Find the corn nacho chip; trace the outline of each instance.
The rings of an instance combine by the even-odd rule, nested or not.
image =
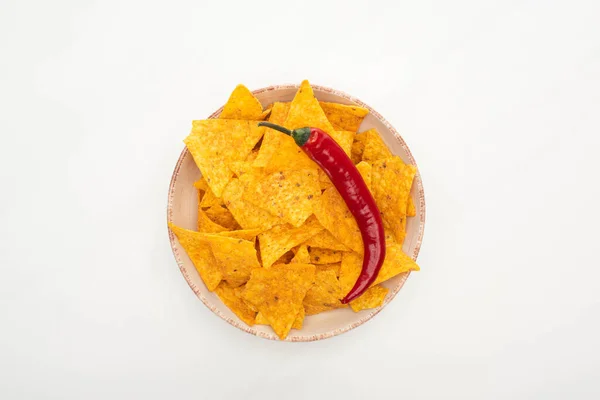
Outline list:
[[[263,115],[263,110],[260,102],[244,85],[240,84],[233,91],[224,107],[223,111],[219,117],[221,119],[255,120],[262,120],[267,115]]]
[[[384,300],[386,296],[390,289],[377,285],[371,287],[365,291],[366,292],[356,299],[350,302],[350,306],[354,312],[358,312],[365,309],[369,309],[378,307],[382,305]]]
[[[405,235],[406,210],[409,193],[417,168],[411,165],[407,165],[398,157],[395,156],[391,158],[378,160],[373,163],[372,174],[372,192],[375,200],[380,211],[384,226],[391,230],[394,234],[397,242],[401,243],[404,239]]]
[[[180,244],[186,252],[207,287],[209,291],[214,291],[223,278],[222,270],[216,261],[209,246],[198,238],[200,233],[181,228],[169,223],[170,229],[178,239]]]
[[[375,128],[367,130],[360,135],[366,135],[365,142],[364,151],[362,155],[362,160],[372,162],[378,160],[392,157],[393,155],[386,145],[376,129]]]
[[[272,215],[267,211],[253,205],[243,200],[242,198],[244,190],[244,183],[238,179],[232,179],[223,192],[223,198],[226,206],[240,226],[244,229],[255,229],[267,230],[276,225],[283,223],[281,219]]]
[[[193,121],[192,132],[184,141],[194,160],[205,178],[208,185],[217,197],[221,197],[222,193],[232,176],[230,168],[231,162],[244,160],[250,153],[255,145],[261,138],[264,132],[263,127],[258,127],[254,122],[238,120],[231,120],[211,119],[207,120]]]
[[[362,160],[365,147],[366,140],[368,137],[368,135],[362,134],[355,134],[354,139],[351,150],[351,158],[354,164],[358,164]]]
[[[320,168],[318,170],[318,176],[320,188],[321,190],[325,190],[333,186],[333,184],[330,179],[324,171]]]
[[[344,251],[350,251],[350,249],[333,236],[329,231],[325,229],[312,237],[305,242],[307,246],[325,249]]]
[[[294,139],[287,135],[271,129],[267,129],[264,136],[262,144],[257,157],[253,165],[254,167],[263,168],[266,173],[270,173],[285,169],[318,169],[317,164],[313,162],[295,142]]]
[[[303,301],[304,308],[307,315],[312,315],[333,309],[345,307],[340,301],[342,297],[340,284],[334,271],[329,270],[315,272],[315,282],[308,291]]]
[[[368,109],[359,106],[338,104],[339,103],[333,103],[320,101],[319,103],[329,121],[335,126],[337,126],[347,131],[357,132],[365,116],[369,113]]]
[[[294,98],[291,103],[290,108],[284,126],[289,129],[293,129],[307,127],[312,127],[321,129],[331,135],[335,131],[326,116],[315,96],[312,88],[306,79],[301,84]]]
[[[208,218],[217,224],[220,225],[228,230],[236,230],[240,229],[240,227],[228,209],[223,206],[217,205],[218,206],[213,206],[205,210],[205,212]]]
[[[208,190],[208,186],[205,179],[204,178],[200,178],[198,181],[194,182],[194,187],[199,190],[203,191],[207,191]]]
[[[204,208],[209,208],[215,206],[221,206],[224,204],[222,199],[216,196],[213,191],[209,188],[207,188],[202,199],[199,204],[200,207],[206,209]]]
[[[333,271],[336,275],[336,277],[339,277],[340,273],[341,265],[341,263],[337,262],[339,263],[327,264],[321,264],[315,265],[317,271],[324,271],[329,270]]]
[[[247,230],[242,230],[224,231],[219,233],[221,236],[238,239],[241,239],[249,241],[254,241],[256,237],[261,231],[260,229],[245,229]]]
[[[360,231],[355,219],[335,187],[331,187],[323,192],[319,203],[314,212],[320,224],[324,227],[339,241],[352,250],[362,253],[364,251],[362,239]]]
[[[288,115],[291,103],[287,102],[274,102],[271,113],[268,120],[273,123],[280,125],[283,125]]]
[[[370,191],[372,192],[372,167],[370,163],[363,161],[362,161],[355,166],[358,170]]]
[[[310,264],[329,264],[341,262],[343,253],[340,251],[327,249],[315,248],[310,248],[309,251],[311,261]]]
[[[309,169],[305,170],[289,170],[281,171],[250,181],[242,199],[266,210],[295,227],[299,227],[313,212],[314,205],[318,202],[321,193],[318,180],[317,170]]]
[[[235,289],[225,282],[221,282],[215,290],[215,292],[224,304],[245,323],[252,327],[255,324],[256,312],[251,309],[238,295]]]
[[[416,216],[416,208],[414,202],[410,196],[410,193],[409,195],[407,205],[407,215],[408,217],[412,217]]]
[[[306,245],[301,245],[296,252],[296,253],[290,262],[291,263],[309,264],[310,262],[310,256],[308,252],[308,249]]]
[[[197,227],[198,232],[207,233],[216,233],[228,230],[228,229],[212,221],[199,206],[198,212],[198,216]]]
[[[276,226],[262,233],[258,237],[263,267],[268,268],[272,266],[275,262],[279,258],[294,247],[304,242],[312,236],[320,232],[323,228],[319,223],[314,216],[310,216],[302,226],[294,228],[288,224]]]
[[[399,274],[411,271],[419,271],[419,266],[410,257],[403,253],[400,244],[389,244],[386,249],[386,257],[377,277],[372,286],[385,281]],[[339,278],[342,288],[344,294],[348,293],[355,283],[362,269],[363,256],[353,252],[343,254]]]
[[[230,286],[235,287],[239,286],[248,281],[252,270],[261,267],[257,259],[256,250],[253,242],[242,239],[228,237],[218,234],[199,234],[200,240],[209,244],[213,254],[223,272],[223,278]]]
[[[300,307],[300,310],[296,316],[296,317],[293,324],[292,325],[292,329],[298,329],[296,330],[302,329],[304,319],[306,314],[305,313],[304,307]],[[256,316],[256,324],[265,325],[270,325],[267,319],[260,313],[259,312]]]
[[[291,261],[294,257],[295,256],[292,250],[290,250],[282,255],[274,264],[287,264],[291,262]]]
[[[253,270],[242,296],[245,300],[255,306],[280,338],[285,340],[302,307],[302,302],[313,282],[315,275],[315,267],[307,264],[289,264],[287,265],[276,265],[269,269],[259,268]]]

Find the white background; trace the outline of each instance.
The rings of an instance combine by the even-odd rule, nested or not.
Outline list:
[[[600,395],[600,264],[598,260],[600,143],[600,1],[578,1],[244,1],[135,2],[81,1],[27,2],[13,0],[0,2],[0,399],[350,399],[369,398],[440,399],[598,399]],[[236,84],[242,82],[252,89],[278,83],[298,83],[303,79],[351,93],[375,108],[402,133],[417,160],[424,182],[428,218],[419,262],[423,271],[412,275],[396,299],[376,319],[345,335],[319,342],[294,344],[265,341],[236,330],[216,317],[194,296],[179,272],[169,246],[165,221],[168,183],[192,119],[203,119],[223,103]]]

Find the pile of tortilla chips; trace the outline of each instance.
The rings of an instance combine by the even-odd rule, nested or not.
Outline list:
[[[169,225],[192,261],[208,289],[214,292],[245,324],[269,324],[281,339],[285,339],[291,329],[301,329],[305,316],[345,307],[340,301],[352,288],[361,271],[363,244],[358,226],[341,197],[325,173],[297,146],[292,138],[277,131],[258,126],[257,121],[266,120],[283,125],[290,129],[308,126],[321,128],[336,140],[356,165],[371,191],[382,214],[387,242],[386,259],[374,285],[349,305],[355,312],[381,306],[388,292],[380,283],[399,274],[420,269],[402,250],[407,217],[415,216],[415,207],[409,195],[416,169],[392,154],[375,129],[359,133],[359,128],[369,110],[358,106],[321,102],[316,99],[308,81],[303,81],[292,103],[276,102],[263,109],[262,105],[244,85],[236,87],[218,119],[193,121],[192,130],[185,142],[203,176],[195,185],[198,195],[198,211],[197,232]]]

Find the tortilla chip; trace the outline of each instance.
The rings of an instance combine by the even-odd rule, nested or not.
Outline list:
[[[340,284],[334,271],[330,270],[326,270],[324,271],[317,271],[315,274],[315,283],[308,291],[303,301],[304,308],[307,315],[312,315],[333,309],[345,307],[346,306],[339,301],[342,297]]]
[[[393,155],[384,142],[376,129],[374,128],[362,133],[361,135],[366,135],[365,145],[364,150],[362,157],[362,161],[368,161],[372,162],[377,160],[389,158],[393,156]]]
[[[335,133],[330,135],[340,146],[345,152],[350,158],[351,156],[352,146],[355,134],[354,132],[350,131],[342,131],[336,130]]]
[[[399,157],[395,157],[374,161],[372,171],[372,192],[382,217],[384,225],[394,233],[397,242],[401,243],[405,238],[406,208],[412,182],[416,172],[416,167],[411,165],[406,165]]]
[[[339,277],[340,273],[341,265],[341,263],[334,263],[332,264],[323,264],[315,265],[317,271],[324,271],[329,270],[333,271],[336,275],[336,277]]]
[[[214,291],[224,277],[221,268],[215,259],[209,246],[199,238],[200,233],[181,228],[169,223],[169,227],[178,239],[180,244],[184,249],[207,287],[209,291]]]
[[[420,268],[410,257],[403,253],[400,244],[391,244],[386,249],[386,256],[383,264],[377,278],[371,286],[373,286],[385,281],[399,274],[411,271],[418,271]],[[353,252],[343,254],[339,278],[341,285],[344,296],[351,290],[360,274],[362,268],[363,256]]]
[[[245,201],[260,207],[281,218],[295,227],[300,227],[313,212],[314,205],[318,202],[321,192],[318,181],[317,170],[309,169],[307,170],[289,170],[281,171],[250,181],[247,188],[242,197]]]
[[[314,213],[320,224],[324,227],[339,241],[352,250],[362,253],[364,249],[360,230],[353,216],[335,187],[331,187],[323,192],[319,203],[315,209]]]
[[[268,128],[265,133],[258,155],[253,165],[255,167],[264,168],[265,173],[271,173],[286,169],[318,169],[317,164],[313,162],[295,142],[294,139],[287,135],[269,128]]]
[[[215,258],[221,267],[223,274],[223,278],[230,286],[235,287],[239,286],[247,282],[253,269],[260,268],[258,261],[255,247],[253,242],[242,239],[229,237],[219,234],[199,234],[200,240],[209,244]]]
[[[300,307],[300,310],[296,316],[296,317],[293,324],[292,325],[292,329],[296,329],[298,330],[302,329],[304,319],[306,314],[305,313],[304,307]],[[256,316],[256,324],[265,325],[270,325],[267,319],[260,313],[259,312]]]
[[[202,191],[206,191],[208,190],[208,186],[205,179],[204,178],[200,178],[198,181],[194,182],[194,187]]]
[[[410,196],[410,193],[408,198],[407,205],[407,217],[412,217],[416,216],[416,208],[414,202]]]
[[[309,252],[311,260],[311,264],[329,264],[341,262],[343,253],[341,251],[326,249],[314,248],[310,248]]]
[[[250,278],[242,295],[244,299],[256,307],[262,315],[269,323],[281,340],[286,338],[302,307],[302,302],[307,292],[312,285],[315,275],[315,267],[307,264],[274,265],[271,269],[258,268],[253,270]]]
[[[207,233],[216,233],[228,230],[228,229],[212,221],[199,206],[198,213],[198,217],[197,226],[198,232]]]
[[[336,103],[322,102],[319,103],[329,121],[335,126],[341,127],[343,130],[357,132],[365,116],[369,113],[368,109],[359,106],[349,105],[345,105]]]
[[[244,183],[238,179],[232,179],[223,192],[223,198],[226,206],[240,226],[244,229],[255,229],[267,230],[276,225],[283,223],[282,219],[272,215],[267,211],[253,205],[243,200],[242,197],[244,190]]]
[[[286,119],[290,109],[291,103],[289,102],[274,102],[271,113],[268,120],[273,123],[280,125],[284,125]]]
[[[333,184],[330,179],[324,171],[320,168],[318,170],[318,176],[320,188],[321,190],[325,190],[333,186]]]
[[[294,247],[304,242],[312,236],[320,232],[323,228],[319,223],[314,216],[310,216],[302,226],[295,228],[288,224],[276,226],[262,233],[258,237],[263,267],[268,268],[279,258]]]
[[[222,199],[217,197],[212,190],[208,187],[206,190],[204,195],[199,205],[202,208],[207,208],[215,206],[221,206],[224,204]]]
[[[332,135],[335,131],[318,102],[308,81],[304,80],[301,84],[294,98],[291,103],[290,108],[284,126],[289,129],[294,129],[306,127],[312,127],[319,128]]]
[[[386,296],[390,289],[377,285],[371,287],[364,292],[361,296],[354,300],[350,302],[350,306],[354,312],[358,312],[365,309],[369,309],[378,307],[382,305]]]
[[[351,152],[351,158],[354,164],[358,164],[362,160],[366,141],[369,135],[359,134],[354,135],[354,141],[352,145]]]
[[[291,263],[309,264],[310,262],[310,256],[308,252],[308,249],[306,245],[301,245],[296,252],[296,253],[290,262]]]
[[[249,241],[254,241],[256,237],[261,231],[260,229],[249,229],[245,230],[241,230],[225,231],[218,233],[222,236],[232,238],[241,239]]]
[[[255,324],[256,312],[249,308],[247,304],[238,296],[236,290],[225,282],[221,282],[215,290],[215,292],[226,306],[244,322],[251,327]]]
[[[370,191],[372,192],[372,168],[371,164],[365,161],[362,161],[355,166],[358,170]]]
[[[350,251],[350,249],[333,236],[329,231],[323,230],[306,241],[305,243],[307,246],[325,249],[344,251]]]
[[[230,164],[235,161],[242,161],[249,155],[255,145],[261,138],[264,132],[264,128],[258,127],[255,122],[236,120],[208,119],[210,120],[193,121],[192,132],[184,141],[200,170],[205,178],[208,185],[217,197],[221,197],[222,193],[232,176]]]
[[[253,120],[261,120],[267,115],[263,115],[263,110],[260,102],[245,86],[240,84],[233,91],[223,109],[223,111],[219,117],[221,119]]]
[[[220,225],[228,230],[236,230],[241,229],[239,225],[235,220],[233,216],[228,209],[223,206],[212,206],[205,211],[208,218],[217,224]]]
[[[274,264],[287,264],[291,262],[295,255],[294,255],[293,251],[290,250],[281,256]]]

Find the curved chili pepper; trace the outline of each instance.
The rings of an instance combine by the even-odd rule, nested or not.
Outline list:
[[[291,136],[300,148],[314,161],[319,165],[328,176],[342,197],[356,221],[360,230],[364,245],[364,254],[362,270],[354,286],[350,291],[341,301],[346,304],[363,294],[375,280],[383,263],[385,256],[385,237],[380,212],[371,194],[362,177],[351,160],[340,146],[325,132],[317,128],[301,128],[292,130],[267,122],[260,122],[258,126],[266,126]]]

